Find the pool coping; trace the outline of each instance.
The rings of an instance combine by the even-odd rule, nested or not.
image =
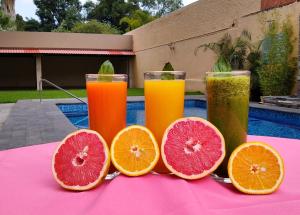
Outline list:
[[[265,104],[262,104],[254,102],[250,102],[249,106],[251,107],[276,111],[280,111],[284,112],[300,114],[300,109],[289,108],[278,106],[269,105]],[[42,102],[49,102],[57,104],[62,103],[81,103],[81,102],[75,99],[71,98],[66,98],[68,99],[43,99]],[[185,99],[189,99],[206,101],[206,99],[205,95],[187,95],[186,94]],[[128,96],[126,100],[132,102],[137,101],[143,101],[145,100],[144,96]],[[86,102],[87,102],[87,98],[85,97],[83,97],[79,99],[81,99]],[[30,101],[39,101],[39,99],[34,99]]]

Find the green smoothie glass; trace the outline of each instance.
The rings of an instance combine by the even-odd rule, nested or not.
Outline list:
[[[216,180],[227,183],[230,183],[228,176],[227,168],[228,160],[233,150],[242,143],[246,142],[248,126],[249,95],[250,85],[250,71],[234,71],[230,72],[206,72],[207,112],[207,119],[216,126],[224,136],[226,148],[226,154],[225,159],[213,175]]]

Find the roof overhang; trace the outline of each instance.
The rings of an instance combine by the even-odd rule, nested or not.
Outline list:
[[[26,48],[21,48],[23,49],[17,48],[0,48],[0,54],[49,54],[68,55],[120,55],[131,56],[135,55],[133,51],[119,50],[106,50],[86,49],[46,49]]]

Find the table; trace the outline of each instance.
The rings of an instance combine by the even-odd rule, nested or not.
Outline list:
[[[111,181],[106,182],[93,190],[82,192],[72,192],[63,190],[53,179],[51,169],[51,160],[53,152],[58,143],[52,143],[2,151],[0,151],[0,215],[29,214],[36,215],[53,214],[84,215],[119,214],[144,214],[185,215],[202,214],[223,215],[228,214],[232,215],[283,214],[300,215],[300,140],[255,136],[249,136],[249,141],[262,141],[273,145],[280,153],[284,159],[286,172],[284,182],[275,194],[257,196],[241,194],[231,186],[218,183],[209,177],[194,181],[188,181],[172,176],[150,175],[132,178],[120,176]]]

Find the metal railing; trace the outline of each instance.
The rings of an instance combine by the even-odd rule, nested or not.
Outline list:
[[[42,89],[43,91],[42,83],[44,82],[64,92],[74,98],[83,103],[87,104],[88,103],[84,101],[75,95],[68,91],[62,88],[50,81],[46,79],[41,79],[39,82],[39,92],[40,102],[42,102]]]

